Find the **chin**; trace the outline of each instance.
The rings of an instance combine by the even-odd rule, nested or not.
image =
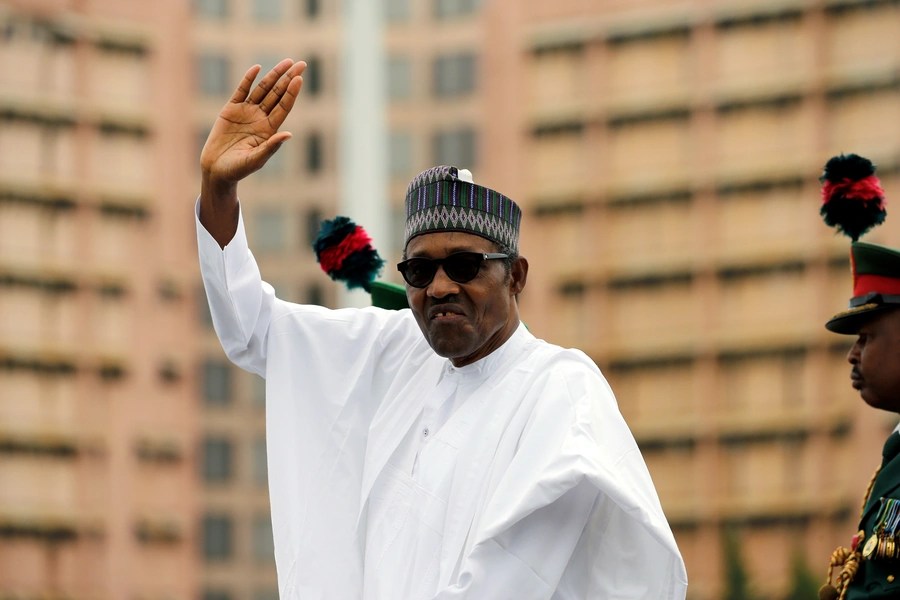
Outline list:
[[[900,413],[900,402],[896,399],[885,399],[874,396],[867,392],[866,388],[863,388],[860,392],[860,396],[866,404],[873,408],[895,413]]]
[[[432,340],[429,340],[429,344],[435,353],[444,358],[453,359],[465,356],[469,353],[457,346],[452,344],[436,342]]]

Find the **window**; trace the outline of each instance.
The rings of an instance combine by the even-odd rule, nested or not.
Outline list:
[[[255,374],[252,378],[252,382],[251,386],[252,390],[252,401],[253,405],[260,409],[265,409],[266,397],[266,379]]]
[[[280,55],[268,54],[262,54],[253,56],[253,63],[261,65],[259,79],[273,69],[284,57]]]
[[[254,20],[258,22],[275,22],[282,18],[282,0],[252,0],[252,15]]]
[[[285,247],[286,238],[285,233],[285,229],[284,214],[282,210],[276,208],[260,210],[256,212],[254,222],[254,248],[261,253],[276,253],[282,251]]]
[[[286,148],[282,147],[271,156],[265,164],[258,172],[259,178],[270,180],[275,180],[281,177],[284,173]]]
[[[316,56],[312,56],[305,60],[307,67],[303,74],[303,78],[304,82],[303,87],[310,96],[317,96],[321,91],[321,74],[320,59]]]
[[[476,66],[476,58],[474,54],[468,53],[457,54],[438,57],[433,61],[433,94],[438,97],[455,97],[468,94],[475,90]]]
[[[389,142],[389,167],[391,175],[401,177],[408,175],[413,167],[412,136],[407,132],[401,132],[395,131],[390,133]]]
[[[204,516],[202,523],[202,541],[203,555],[209,561],[225,560],[231,557],[232,553],[232,519],[226,515],[220,515],[208,514]]]
[[[230,404],[232,399],[231,378],[231,368],[227,362],[210,360],[203,364],[203,395],[206,406],[226,406]]]
[[[476,146],[476,139],[474,130],[470,128],[461,128],[435,133],[433,140],[433,147],[434,163],[441,165],[453,165],[462,168],[471,168],[477,165]]]
[[[199,75],[198,80],[200,91],[203,95],[216,96],[227,94],[230,90],[231,85],[230,78],[230,60],[225,55],[211,53],[209,54],[201,54],[198,58],[198,67]]]
[[[208,19],[223,20],[229,16],[229,0],[194,0],[193,5],[195,14]]]
[[[288,286],[285,286],[283,282],[273,280],[269,280],[268,283],[273,287],[276,298],[286,301],[291,302],[290,292]]]
[[[274,554],[274,546],[273,533],[271,519],[269,515],[262,515],[255,518],[253,522],[253,530],[252,534],[253,552],[254,558],[259,562],[272,561]]]
[[[388,95],[389,99],[394,100],[409,98],[412,94],[412,65],[410,59],[404,56],[393,56],[388,59],[387,67]]]
[[[312,19],[316,18],[320,14],[321,10],[321,0],[301,0],[304,5],[304,12],[307,18]]]
[[[314,244],[320,230],[323,219],[322,211],[316,207],[312,207],[307,210],[303,218],[305,223],[305,244],[310,247]]]
[[[305,304],[314,305],[325,306],[325,295],[322,286],[318,284],[310,284],[305,287]]]
[[[390,209],[390,223],[391,239],[393,243],[394,252],[398,255],[402,255],[405,249],[405,244],[406,210],[405,206],[395,206]]]
[[[436,19],[441,20],[455,18],[473,13],[478,8],[479,0],[433,0],[434,15]]]
[[[410,0],[383,0],[384,15],[386,23],[396,23],[408,21],[410,17]]]
[[[203,443],[203,477],[206,482],[215,483],[227,482],[232,478],[232,444],[229,439],[217,436],[207,436]]]
[[[253,479],[256,485],[263,487],[267,486],[267,453],[266,440],[264,436],[260,436],[255,439],[252,447]]]
[[[306,139],[306,153],[305,162],[306,170],[311,173],[319,173],[323,168],[323,146],[321,134],[314,132],[308,135]]]
[[[196,136],[196,156],[198,160],[198,167],[199,165],[199,157],[201,156],[203,148],[209,136],[210,132],[210,128],[206,127],[202,127],[197,131]]]
[[[213,324],[207,296],[203,285],[201,284],[198,289],[196,295],[197,316],[200,323],[205,329],[213,329]]]

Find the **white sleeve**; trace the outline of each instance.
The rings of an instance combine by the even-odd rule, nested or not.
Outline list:
[[[195,215],[201,271],[214,326],[226,354],[236,365],[265,377],[266,355],[266,338],[275,300],[274,290],[270,285],[262,281],[257,264],[248,246],[243,219],[240,214],[236,234],[223,250],[199,221],[199,198],[195,206]]]
[[[476,546],[462,564],[458,583],[440,592],[433,600],[505,600],[511,598],[518,600],[555,600],[567,597],[554,594],[589,521],[599,493],[589,481],[584,480],[556,500],[538,509],[500,534]]]

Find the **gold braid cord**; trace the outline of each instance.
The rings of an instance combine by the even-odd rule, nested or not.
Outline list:
[[[857,535],[857,539],[854,551],[843,547],[837,548],[832,554],[827,574],[826,584],[819,589],[819,600],[845,600],[849,586],[857,573],[862,559],[861,550],[865,536],[864,530],[860,530]],[[863,499],[859,518],[861,522],[876,479],[880,471],[880,466],[873,475],[869,483]],[[832,585],[833,574],[836,567],[841,567],[841,571],[836,582]]]

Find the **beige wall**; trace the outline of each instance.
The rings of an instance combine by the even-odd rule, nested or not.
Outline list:
[[[3,115],[0,129],[0,424],[0,595],[118,598],[189,597],[196,585],[194,440],[196,425],[194,385],[194,308],[189,299],[194,274],[190,228],[183,218],[187,178],[188,116],[178,99],[187,95],[187,73],[180,62],[189,18],[184,3],[63,2],[59,1],[0,3],[0,19],[6,32],[0,44],[0,99]],[[163,365],[170,365],[175,376],[166,380],[159,374]]]
[[[900,96],[893,71],[900,62],[898,7],[890,2],[856,5],[836,3],[830,9],[799,3],[658,2],[624,3],[530,3],[521,42],[524,159],[503,185],[522,190],[517,197],[526,208],[522,242],[533,272],[522,300],[523,317],[538,336],[587,351],[602,367],[640,444],[688,564],[691,598],[714,598],[723,590],[720,529],[729,523],[739,526],[745,563],[757,592],[774,597],[787,591],[792,553],[802,552],[817,578],[824,575],[830,552],[854,533],[858,504],[895,418],[866,409],[849,385],[845,354],[851,340],[828,333],[822,323],[845,306],[850,293],[848,243],[819,221],[818,175],[827,158],[840,152],[858,152],[876,161],[889,199],[900,192],[895,112]],[[896,245],[900,222],[891,220],[866,239]]]
[[[788,586],[791,553],[801,550],[818,578],[836,544],[849,542],[860,497],[891,421],[863,407],[847,383],[846,341],[821,328],[849,297],[847,245],[817,220],[818,173],[828,156],[854,150],[876,160],[890,199],[900,193],[896,69],[900,61],[897,7],[891,3],[813,3],[613,1],[487,2],[472,14],[438,21],[428,0],[413,0],[408,18],[386,25],[387,54],[411,61],[411,94],[390,104],[389,129],[411,135],[410,163],[391,177],[392,222],[399,232],[401,203],[408,178],[435,163],[433,136],[461,124],[477,132],[475,174],[475,180],[505,192],[525,207],[523,250],[531,262],[528,290],[521,297],[523,318],[539,337],[585,350],[605,370],[645,456],[689,567],[691,598],[715,598],[722,590],[722,525],[738,524],[746,563],[757,591],[776,596]],[[195,324],[199,298],[189,206],[196,192],[199,141],[245,68],[257,60],[320,57],[320,94],[304,93],[285,128],[295,133],[274,164],[241,187],[248,230],[264,276],[288,300],[307,301],[314,286],[327,305],[335,291],[315,265],[305,232],[312,210],[332,216],[338,193],[339,4],[323,0],[319,16],[308,17],[301,2],[284,2],[280,20],[257,22],[251,0],[231,0],[227,18],[188,17],[188,3],[42,0],[0,4],[0,20],[24,19],[37,10],[60,32],[64,44],[18,32],[0,45],[0,137],[0,526],[13,534],[0,540],[0,595],[60,592],[73,597],[214,598],[268,600],[276,588],[274,566],[253,536],[269,505],[254,449],[265,433],[257,377],[231,369],[229,404],[204,403],[202,365],[224,359],[211,328]],[[463,51],[476,55],[476,87],[456,97],[435,97],[432,85],[434,59]],[[232,518],[232,553],[222,561],[203,557],[203,515]],[[202,443],[208,436],[231,441],[231,473],[224,482],[204,482]],[[209,94],[199,89],[199,56],[213,53],[230,60],[227,91]],[[307,170],[307,139],[315,131],[322,136],[322,169]],[[895,245],[900,223],[890,219],[870,240]],[[381,249],[395,263],[400,247]]]

